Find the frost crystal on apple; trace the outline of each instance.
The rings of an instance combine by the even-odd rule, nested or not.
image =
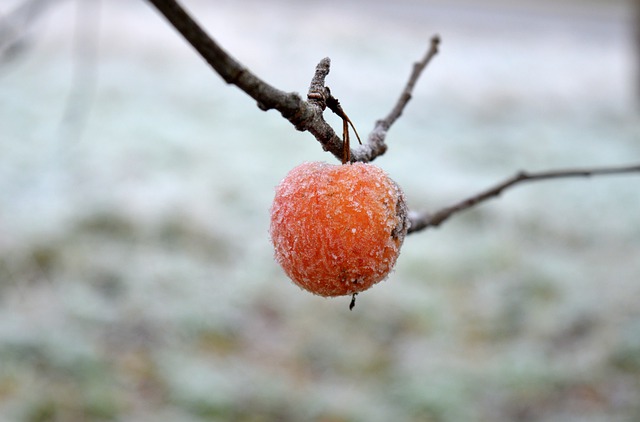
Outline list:
[[[359,163],[341,165],[314,162],[302,164],[292,170],[278,186],[271,211],[270,235],[275,249],[275,257],[286,273],[297,285],[315,294],[326,296],[351,295],[365,290],[387,277],[394,266],[407,230],[407,214],[403,193],[384,171],[374,165]]]

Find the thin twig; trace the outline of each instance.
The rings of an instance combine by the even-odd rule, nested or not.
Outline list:
[[[429,48],[421,61],[414,63],[412,72],[402,92],[395,105],[388,115],[383,119],[377,121],[373,130],[369,135],[367,144],[352,154],[355,161],[369,161],[385,152],[387,148],[385,140],[389,129],[401,115],[404,109],[412,97],[413,90],[420,76],[435,55],[437,54],[440,43],[440,36],[434,35],[431,39]]]
[[[628,166],[595,168],[571,169],[566,169],[538,172],[526,172],[522,171],[494,186],[480,193],[463,200],[458,203],[440,210],[434,213],[411,214],[410,219],[410,227],[408,233],[412,233],[420,231],[430,227],[437,227],[452,216],[460,212],[471,208],[487,200],[498,196],[505,190],[517,184],[528,182],[561,178],[586,177],[601,175],[640,173],[640,165],[632,165]]]
[[[396,104],[387,117],[377,123],[379,125],[387,130],[401,115],[405,107],[412,97],[412,93],[420,76],[433,57],[437,54],[440,43],[440,38],[438,35],[434,35],[431,39],[430,46],[423,59],[419,62],[414,63],[413,70],[407,83]]]

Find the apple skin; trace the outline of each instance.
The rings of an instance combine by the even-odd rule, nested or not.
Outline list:
[[[371,164],[359,163],[336,165],[319,162],[306,162],[291,170],[277,187],[271,211],[270,235],[275,249],[275,258],[291,280],[301,288],[321,296],[334,296],[351,295],[368,289],[375,284],[385,279],[394,267],[409,225],[404,195],[396,183],[380,168]]]

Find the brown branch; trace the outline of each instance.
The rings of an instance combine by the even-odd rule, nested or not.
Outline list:
[[[438,52],[440,40],[437,35],[432,37],[429,48],[422,60],[414,64],[412,72],[406,85],[393,108],[385,118],[377,121],[365,144],[353,149],[347,154],[344,149],[345,143],[324,119],[322,113],[327,107],[328,100],[337,102],[325,85],[325,80],[330,70],[330,60],[326,58],[321,60],[317,67],[308,92],[307,101],[302,100],[298,94],[293,92],[287,93],[270,85],[255,75],[220,47],[175,0],[147,0],[156,7],[227,83],[235,85],[256,100],[259,108],[263,110],[276,109],[300,131],[309,131],[322,145],[325,150],[330,152],[339,160],[349,156],[351,161],[368,162],[385,153],[387,146],[385,141],[388,130],[399,118],[410,100],[417,81],[426,67]],[[489,189],[451,206],[442,209],[434,213],[411,213],[409,233],[420,231],[430,227],[437,227],[452,216],[497,196],[510,187],[525,182],[561,178],[630,173],[640,172],[640,165],[624,167],[594,168],[561,170],[533,173],[520,172]],[[343,118],[343,132],[348,133],[347,123]]]
[[[326,106],[324,99],[324,80],[329,71],[330,60],[324,58],[318,65],[310,89],[310,101],[303,101],[296,92],[284,92],[272,86],[254,74],[218,45],[183,8],[176,0],[149,0],[212,67],[227,83],[235,85],[257,101],[258,107],[262,110],[277,109],[297,130],[310,132],[321,144],[324,150],[331,152],[336,158],[341,159],[342,155],[343,142],[336,134],[330,125],[323,119],[322,114]]]
[[[308,131],[320,142],[324,150],[331,152],[337,159],[344,159],[344,142],[324,119],[322,114],[331,95],[324,83],[330,67],[330,60],[326,57],[318,65],[309,90],[307,101],[302,100],[296,92],[284,92],[272,86],[254,74],[218,45],[185,10],[176,0],[148,0],[179,32],[227,83],[235,85],[257,101],[258,107],[263,110],[276,109],[300,131]],[[366,144],[351,150],[351,161],[371,161],[386,151],[387,147],[385,143],[386,132],[399,116],[409,100],[415,84],[419,76],[433,56],[437,53],[439,38],[435,37],[431,41],[431,47],[423,60],[415,64],[412,75],[394,109],[385,119],[378,121]]]
[[[377,121],[373,131],[369,134],[367,144],[351,155],[357,161],[369,161],[385,152],[387,147],[385,141],[387,133],[389,129],[401,115],[404,109],[412,97],[413,90],[420,76],[433,57],[437,54],[440,43],[440,38],[437,34],[431,38],[429,48],[421,61],[414,63],[412,72],[406,85],[391,112],[383,119]]]
[[[434,35],[431,39],[430,46],[423,59],[419,62],[414,63],[413,70],[407,83],[396,104],[389,114],[386,118],[377,122],[377,125],[382,127],[386,130],[400,117],[407,104],[412,97],[412,93],[417,82],[420,76],[433,57],[437,54],[440,42],[440,39],[438,35]]]
[[[342,139],[338,136],[330,125],[324,120],[322,112],[327,108],[327,102],[331,96],[329,88],[325,86],[325,80],[330,70],[330,58],[325,57],[318,63],[308,91],[307,99],[310,106],[314,108],[313,122],[304,129],[299,129],[309,131],[321,144],[324,150],[330,152],[337,158],[342,160],[344,156],[344,144]]]
[[[300,111],[302,101],[297,94],[284,92],[270,85],[256,76],[219,46],[182,7],[175,0],[149,0],[213,68],[226,82],[237,86],[257,101],[259,107],[264,110],[275,108],[289,119]]]
[[[498,196],[505,190],[517,184],[528,182],[561,178],[580,177],[588,177],[592,176],[636,173],[640,173],[640,165],[633,165],[629,166],[596,168],[572,169],[565,169],[531,173],[522,171],[494,186],[480,193],[463,200],[458,203],[440,210],[434,213],[423,213],[419,214],[413,213],[410,217],[410,227],[408,233],[418,232],[430,227],[437,227],[452,216],[460,212],[471,208],[487,200]]]

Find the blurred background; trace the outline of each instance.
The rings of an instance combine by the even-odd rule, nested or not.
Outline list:
[[[275,185],[300,161],[336,161],[307,133],[298,132],[275,111],[261,112],[247,95],[223,82],[147,2],[128,0],[3,0],[0,10],[0,419],[4,421],[551,421],[640,421],[640,180],[637,175],[551,181],[523,185],[434,229],[408,236],[393,275],[359,297],[354,311],[348,309],[350,298],[320,299],[294,286],[275,263],[268,235],[269,211]],[[521,170],[629,164],[640,161],[640,128],[633,4],[622,1],[589,0],[317,1],[183,1],[219,43],[264,80],[282,89],[305,94],[317,61],[328,55],[333,63],[327,82],[362,135],[391,109],[415,62],[423,55],[434,32],[442,37],[441,52],[427,68],[404,115],[388,133],[389,152],[376,160],[404,189],[412,210],[438,210]]]

